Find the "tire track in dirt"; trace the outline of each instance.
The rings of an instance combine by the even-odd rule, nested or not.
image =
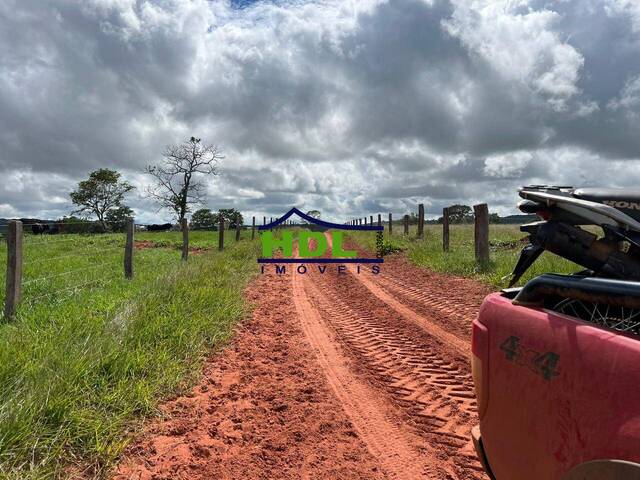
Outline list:
[[[437,461],[441,471],[440,476],[431,476],[426,478],[484,479],[470,441],[470,430],[476,422],[476,405],[471,378],[466,357],[451,349],[417,325],[401,321],[393,309],[375,297],[350,275],[337,279],[326,274],[306,283],[307,294],[320,315],[335,332],[335,336],[354,360],[355,368],[364,374],[378,389],[380,398],[386,398],[394,406],[406,428],[419,434],[424,445],[416,444],[433,461]],[[348,292],[348,296],[341,295],[340,291]]]
[[[381,288],[391,296],[403,304],[410,307],[414,312],[428,319],[431,324],[440,326],[468,344],[471,333],[471,322],[477,315],[480,306],[484,297],[494,290],[472,279],[454,276],[449,274],[437,273],[411,264],[403,255],[390,255],[385,258],[384,266],[380,274],[369,277],[373,283]],[[347,242],[348,248],[357,250],[365,256],[371,256],[371,253],[352,243]]]
[[[421,440],[413,446],[424,452],[425,460],[438,470],[426,478],[485,479],[470,442],[470,430],[477,421],[475,399],[468,361],[469,340],[463,341],[387,294],[364,273],[357,273],[356,267],[350,266],[347,275],[334,273],[300,275],[304,279],[296,280],[317,312],[315,315],[333,330],[336,339],[353,360],[355,374],[362,372],[380,392],[379,398],[386,398],[405,424],[405,428],[418,434]]]
[[[336,347],[335,342],[316,309],[310,303],[307,294],[311,286],[307,284],[307,279],[293,275],[293,294],[300,321],[333,390],[356,429],[373,454],[377,457],[389,478],[400,480],[413,480],[421,478],[434,478],[435,467],[428,464],[414,447],[417,440],[390,421],[384,407],[370,387],[355,377],[347,365],[347,361]]]
[[[446,324],[450,326],[452,319],[458,319],[460,324],[465,326],[462,332],[455,328],[451,330],[451,334],[466,340],[469,336],[469,329],[472,321],[477,315],[480,302],[470,302],[468,298],[463,302],[456,298],[452,298],[451,291],[436,291],[440,289],[430,289],[419,288],[407,281],[385,272],[374,279],[374,283],[405,304],[410,304],[415,312],[420,315],[427,316],[433,320],[437,320],[438,324]],[[478,291],[477,285],[474,294]]]
[[[470,355],[470,347],[469,340],[465,341],[450,333],[439,325],[417,313],[413,309],[386,292],[388,288],[384,289],[385,284],[380,284],[369,279],[363,275],[357,274],[355,266],[350,266],[349,270],[369,291],[383,302],[388,305],[407,320],[418,325],[434,336],[458,351],[462,355]],[[433,302],[434,307],[441,304]]]
[[[478,304],[474,302],[461,302],[460,299],[452,298],[452,292],[420,289],[412,285],[407,282],[389,274],[384,274],[379,277],[380,282],[391,283],[399,292],[404,294],[413,299],[419,300],[425,304],[430,306],[447,316],[451,316],[456,315],[465,321],[465,323],[470,322],[477,316]]]

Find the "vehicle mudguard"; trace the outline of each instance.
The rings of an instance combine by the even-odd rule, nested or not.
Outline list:
[[[640,480],[640,464],[619,460],[594,460],[579,465],[575,467],[569,472],[563,476],[561,480]]]

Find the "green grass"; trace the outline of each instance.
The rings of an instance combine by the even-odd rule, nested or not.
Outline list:
[[[25,281],[24,297],[15,320],[0,324],[0,478],[19,479],[66,477],[83,470],[90,476],[101,477],[125,446],[128,431],[138,418],[156,413],[158,401],[189,386],[197,377],[207,352],[227,339],[233,326],[247,312],[241,291],[257,269],[255,260],[259,250],[257,242],[229,240],[224,253],[217,252],[217,232],[192,232],[191,245],[199,248],[212,247],[212,252],[191,256],[188,263],[180,262],[181,233],[136,233],[136,240],[167,242],[169,248],[151,248],[135,251],[135,279],[125,280],[122,273],[122,247],[125,238],[121,235],[24,237]],[[0,270],[4,272],[6,249],[0,248]],[[94,281],[79,289],[57,290]]]
[[[503,278],[511,273],[519,257],[521,249],[527,243],[521,241],[525,236],[516,225],[490,225],[490,263],[482,268],[475,262],[474,245],[474,225],[450,225],[450,251],[445,253],[442,249],[442,225],[427,225],[425,229],[425,239],[416,239],[416,226],[411,226],[409,236],[403,236],[403,226],[394,224],[394,233],[390,238],[386,225],[384,235],[386,246],[400,248],[411,262],[438,272],[444,272],[478,279],[494,287],[502,288],[507,286],[508,280]],[[545,272],[570,273],[582,269],[575,264],[545,251],[518,283],[523,284],[530,279]],[[352,238],[365,248],[375,251],[375,234],[368,232],[351,233]]]

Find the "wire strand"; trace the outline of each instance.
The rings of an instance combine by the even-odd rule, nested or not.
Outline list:
[[[62,222],[52,221],[54,222],[47,221],[31,223],[22,223],[23,226],[46,225],[50,226],[53,225],[95,225],[101,226],[98,220],[94,221],[89,221],[67,222]]]
[[[113,265],[112,262],[105,262],[94,266],[72,270],[60,273],[42,277],[40,277],[23,282],[22,285],[25,286],[34,283],[39,282],[50,279],[68,275],[79,272],[87,271],[91,271],[106,265]]]
[[[124,250],[124,246],[118,246],[105,249],[94,248],[82,253],[76,253],[65,255],[63,255],[47,258],[40,261],[35,261],[25,262],[25,266],[31,265],[29,266],[39,265],[53,261],[66,258],[76,257],[80,258],[89,256],[95,254],[101,254],[105,252],[119,250]]]
[[[47,240],[36,242],[29,242],[25,243],[25,246],[42,245],[56,244],[69,242],[74,241],[86,240],[87,237],[98,237],[103,236],[99,234],[95,234],[87,235],[82,237],[80,236],[77,234],[69,234],[72,235],[78,235],[78,236],[72,238],[68,238],[52,240]]]
[[[28,303],[32,304],[36,301],[65,291],[73,290],[77,290],[88,285],[98,283],[103,281],[106,279],[97,279],[70,287],[56,290],[27,300]],[[107,283],[112,283],[114,279],[110,279]]]

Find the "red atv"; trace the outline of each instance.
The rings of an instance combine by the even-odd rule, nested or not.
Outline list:
[[[499,480],[631,480],[640,478],[640,192],[535,186],[522,189],[519,194],[526,200],[518,205],[522,211],[538,214],[543,220],[522,227],[530,236],[531,244],[525,248],[513,274],[512,285],[545,249],[588,268],[573,275],[546,274],[533,279],[522,288],[512,288],[487,296],[473,326],[472,363],[480,423],[472,432],[477,452],[490,477]]]

